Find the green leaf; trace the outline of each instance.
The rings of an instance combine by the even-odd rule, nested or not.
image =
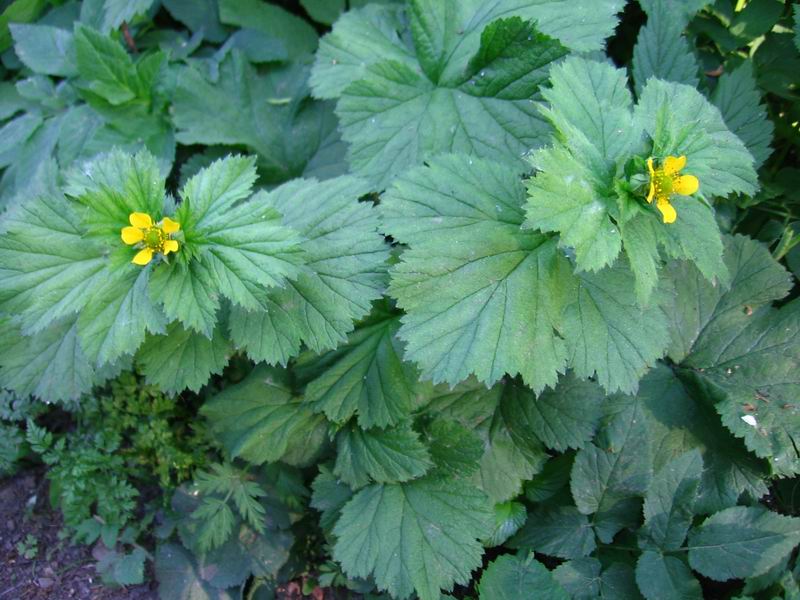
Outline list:
[[[585,51],[600,49],[605,38],[611,35],[616,25],[619,7],[609,0],[598,2],[582,0],[565,4],[556,0],[524,1],[503,0],[488,7],[479,0],[448,0],[443,3],[421,0],[411,4],[412,30],[427,29],[427,45],[417,51],[421,56],[429,46],[439,48],[441,55],[449,55],[445,75],[451,76],[461,70],[469,58],[478,51],[485,27],[498,18],[518,17],[523,20],[535,21],[542,32],[561,41],[571,49]],[[337,21],[332,32],[322,39],[314,70],[313,81],[316,95],[327,98],[337,97],[350,83],[363,78],[369,67],[377,62],[399,60],[412,66],[415,62],[413,50],[406,46],[407,20],[401,10],[393,6],[369,6],[350,12]],[[428,15],[447,15],[436,22]],[[420,18],[432,19],[430,23],[421,23]],[[422,43],[424,36],[414,34]]]
[[[573,506],[539,506],[532,510],[526,523],[520,531],[510,540],[509,545],[513,548],[526,548],[546,555],[569,559],[584,557],[592,553],[596,548],[594,532],[587,516],[581,513]]]
[[[217,321],[217,312],[220,307],[219,294],[216,289],[216,282],[212,273],[203,261],[192,260],[187,264],[176,261],[155,270],[150,278],[150,290],[153,300],[160,302],[166,316],[171,320],[177,319],[187,328],[210,337]]]
[[[106,262],[101,248],[91,240],[87,240],[79,218],[67,200],[59,194],[47,194],[18,204],[3,215],[3,233],[0,237],[0,277],[3,281],[0,291],[0,308],[4,313],[18,315],[24,333],[29,334],[41,331],[54,321],[81,310],[106,275]]]
[[[493,531],[489,539],[484,542],[487,547],[496,547],[502,545],[523,526],[527,518],[527,510],[524,504],[512,501],[509,501],[495,505],[494,509],[495,517]]]
[[[44,10],[47,5],[46,0],[15,0],[8,4],[4,4],[4,9],[0,16],[0,52],[4,52],[11,46],[12,40],[9,30],[9,23],[28,23],[36,20],[40,13]]]
[[[586,600],[598,598],[600,593],[600,580],[601,563],[596,558],[583,558],[569,561],[562,564],[552,572],[555,578],[574,600]]]
[[[632,70],[637,92],[641,93],[642,89],[649,78],[654,77],[661,80],[685,84],[697,87],[699,66],[682,31],[685,23],[675,19],[675,9],[674,2],[662,0],[649,0],[647,23],[639,32],[634,50]]]
[[[21,61],[35,73],[65,77],[77,76],[76,55],[72,32],[51,25],[35,24],[13,24],[9,28],[13,37],[15,52]]]
[[[311,53],[317,48],[317,34],[310,23],[278,6],[262,2],[258,0],[219,0],[219,10],[220,20],[225,24],[253,29],[269,37],[278,39],[285,45],[291,59],[297,58],[304,54]]]
[[[159,583],[161,597],[171,598],[183,600],[233,600],[234,596],[223,590],[219,590],[215,588],[201,578],[199,567],[190,554],[177,544],[160,544],[156,552],[155,563],[156,578]]]
[[[312,19],[319,23],[326,25],[332,25],[346,9],[346,4],[345,0],[301,0],[301,4]]]
[[[452,589],[453,583],[465,584],[470,580],[472,571],[480,566],[483,549],[478,541],[491,533],[492,512],[483,493],[463,482],[423,479],[405,484],[375,484],[360,491],[346,504],[334,530],[337,540],[333,552],[334,558],[341,563],[345,572],[352,577],[373,577],[378,587],[400,599],[407,598],[416,590],[421,600],[439,600],[441,588]]]
[[[696,176],[700,182],[700,193],[707,197],[728,195],[735,192],[752,195],[758,188],[757,177],[752,156],[740,139],[729,131],[718,109],[707,101],[694,87],[652,79],[645,86],[635,111],[635,118],[642,125],[653,140],[653,155],[659,157],[686,155],[687,159],[686,173]]]
[[[636,567],[636,581],[642,593],[647,600],[702,600],[703,594],[700,585],[685,562],[674,556],[666,556],[654,551],[646,551],[639,557]]]
[[[459,477],[468,477],[474,474],[480,467],[479,463],[484,453],[484,446],[483,441],[479,435],[456,422],[440,419],[431,424],[427,432],[430,455],[436,466],[437,472],[442,473],[446,476]]]
[[[577,376],[585,378],[594,377],[608,391],[634,392],[642,375],[663,355],[669,341],[666,317],[656,304],[641,308],[636,300],[632,273],[624,263],[617,263],[614,267],[595,273],[579,274],[579,285],[571,303],[565,309],[562,329],[568,351],[569,363]]]
[[[524,191],[516,173],[508,167],[486,161],[455,155],[439,158],[400,177],[382,200],[385,229],[397,240],[410,245],[392,271],[390,293],[407,312],[399,336],[407,342],[406,356],[420,365],[424,377],[455,384],[472,374],[490,386],[505,374],[520,374],[536,392],[556,383],[557,374],[565,369],[566,348],[555,332],[571,284],[570,265],[556,249],[554,240],[519,229]]]
[[[106,276],[93,293],[81,313],[77,324],[80,337],[85,354],[92,364],[99,366],[116,361],[121,356],[134,354],[145,339],[145,331],[155,334],[165,333],[166,320],[163,314],[152,302],[148,290],[148,282],[151,266],[143,267],[124,265],[117,268]]]
[[[620,562],[616,562],[603,571],[601,578],[601,597],[606,600],[642,600],[642,596],[639,592],[635,579],[634,569],[630,565]]]
[[[312,414],[309,408],[305,407],[299,398],[293,397],[286,381],[288,375],[283,371],[264,366],[258,366],[242,382],[228,387],[203,405],[201,412],[208,419],[212,432],[232,458],[240,457],[254,464],[278,461],[297,444],[304,443],[302,432],[315,428],[325,420]]]
[[[762,507],[748,507],[741,506],[729,508],[713,515],[689,533],[689,561],[693,569],[710,578],[718,581],[756,576],[765,572],[791,552],[800,542],[800,518],[784,516]]]
[[[645,525],[642,531],[648,540],[664,551],[678,550],[682,545],[692,521],[694,504],[703,468],[702,458],[699,450],[695,449],[680,456],[666,464],[655,476],[648,487],[644,504]]]
[[[202,32],[203,39],[216,43],[223,43],[229,34],[221,24],[219,18],[218,0],[161,0],[164,7],[174,18],[187,26],[192,33]]]
[[[501,159],[516,166],[521,166],[520,156],[531,148],[545,144],[549,128],[536,113],[534,102],[540,86],[546,79],[548,66],[567,52],[557,41],[539,33],[532,25],[523,24],[517,19],[507,19],[488,28],[479,53],[471,62],[463,52],[467,45],[455,47],[447,65],[440,67],[442,75],[432,80],[419,72],[425,65],[424,51],[418,48],[418,56],[422,66],[413,66],[405,62],[383,61],[368,66],[363,79],[351,83],[344,91],[336,110],[341,122],[343,139],[350,144],[349,161],[354,171],[365,176],[379,189],[385,188],[397,174],[443,152],[464,152],[481,157]],[[512,56],[519,56],[519,61],[508,60],[506,44],[515,46]],[[459,36],[459,41],[469,39]]]
[[[154,2],[154,0],[103,0],[103,18],[101,31],[107,33],[118,28],[125,22],[129,22],[138,15],[142,15],[148,11]]]
[[[377,213],[370,204],[356,201],[369,190],[362,180],[352,177],[341,177],[323,182],[312,180],[298,180],[279,187],[269,195],[270,202],[283,214],[283,222],[305,238],[301,246],[305,263],[295,280],[288,282],[283,289],[270,291],[265,298],[267,312],[248,312],[234,307],[231,317],[231,337],[238,346],[243,347],[253,360],[281,363],[298,354],[302,343],[315,352],[331,349],[343,342],[356,321],[369,313],[373,301],[381,296],[386,278],[384,263],[388,257],[388,250],[382,237],[377,232]]]
[[[796,6],[793,7],[794,21],[794,41],[796,46],[800,51],[800,7]]]
[[[416,433],[408,427],[399,427],[391,429],[372,429],[367,431],[351,426],[341,431],[337,438],[337,455],[334,473],[353,488],[360,488],[373,481],[379,483],[399,483],[423,476],[432,464],[427,450]]]
[[[480,600],[514,600],[525,597],[534,589],[537,597],[543,600],[567,600],[571,597],[554,578],[551,572],[542,564],[535,560],[532,553],[526,557],[505,555],[498,558],[487,567],[481,578],[478,590]]]
[[[323,412],[332,421],[342,423],[357,413],[360,426],[364,428],[393,425],[408,419],[416,399],[417,373],[410,364],[402,362],[402,351],[395,335],[400,325],[399,320],[394,314],[379,313],[348,337],[347,342],[336,349],[318,357],[308,355],[299,359],[297,364],[301,374],[303,368],[325,369],[322,373],[308,384],[305,394],[305,400],[312,403],[315,410]]]
[[[320,525],[325,532],[331,531],[338,520],[343,506],[349,501],[353,494],[351,488],[337,477],[333,473],[326,465],[320,465],[320,471],[312,484],[312,496],[310,502],[310,506],[321,512]]]
[[[734,70],[723,74],[719,79],[711,98],[713,103],[720,111],[729,129],[743,141],[755,160],[754,168],[759,168],[772,153],[771,144],[774,127],[767,115],[766,109],[762,102],[762,95],[757,87],[753,72],[753,64],[747,60]]]
[[[172,99],[173,121],[177,131],[176,138],[181,144],[227,145],[246,146],[258,153],[262,177],[266,183],[279,183],[301,175],[315,156],[323,150],[331,129],[336,129],[330,105],[307,101],[308,90],[306,84],[308,68],[299,63],[273,68],[263,75],[258,73],[239,51],[231,51],[219,65],[219,76],[213,79],[204,71],[193,65],[179,69]],[[208,120],[208,114],[214,114],[214,119]],[[263,7],[279,9],[263,3]]]
[[[212,374],[220,374],[228,361],[228,357],[231,351],[230,344],[218,328],[214,331],[211,339],[190,330],[185,329],[177,322],[168,326],[165,335],[149,336],[137,354],[137,362],[149,383],[157,386],[166,393],[176,394],[187,388],[195,392],[208,382]]]
[[[672,17],[675,22],[680,24],[682,29],[689,22],[694,15],[707,6],[712,4],[712,0],[673,0],[671,4],[672,13]],[[639,0],[640,5],[648,14],[652,14],[660,8],[662,0]]]
[[[532,431],[547,447],[563,452],[570,448],[580,448],[592,438],[602,413],[602,401],[605,395],[597,384],[587,381],[580,381],[570,374],[561,378],[554,390],[546,390],[538,396],[516,385],[517,393],[505,393],[501,404],[504,421],[508,424],[512,437],[524,439],[528,431]]]

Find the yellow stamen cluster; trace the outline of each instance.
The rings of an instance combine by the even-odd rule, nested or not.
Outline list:
[[[150,216],[145,213],[134,212],[130,214],[129,219],[131,226],[125,227],[121,230],[121,238],[125,244],[135,246],[141,250],[132,258],[133,263],[142,266],[147,265],[157,253],[165,256],[171,252],[177,252],[179,248],[179,242],[170,237],[180,230],[180,224],[167,217],[163,218],[159,223],[155,224]]]
[[[687,161],[686,156],[675,157],[669,155],[660,166],[654,167],[653,158],[648,158],[647,163],[650,176],[649,192],[646,199],[651,204],[656,199],[656,206],[661,213],[664,223],[673,223],[677,217],[677,213],[669,201],[674,194],[687,196],[697,192],[699,188],[699,180],[694,175],[680,175],[680,171],[685,167]]]

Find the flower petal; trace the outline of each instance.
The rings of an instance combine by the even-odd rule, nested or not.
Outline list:
[[[179,248],[179,243],[175,240],[166,240],[163,245],[163,254],[166,255],[171,252],[177,252]]]
[[[685,154],[679,157],[669,156],[665,159],[663,166],[664,173],[667,175],[672,175],[677,173],[685,167],[687,160]]]
[[[174,233],[180,230],[180,224],[172,220],[168,217],[164,217],[161,223],[161,228],[164,233],[169,234]]]
[[[130,214],[129,219],[131,225],[142,229],[146,229],[152,227],[153,223],[152,218],[148,214],[144,213],[135,212]]]
[[[663,222],[667,224],[675,222],[677,215],[676,211],[667,198],[659,198],[657,201],[657,206],[658,210],[662,213]]]
[[[649,172],[651,179],[655,174],[655,173],[653,165],[653,159],[652,157],[647,159],[647,164]]]
[[[652,203],[655,193],[655,187],[652,181],[650,183],[649,191],[646,199],[648,203]]]
[[[144,236],[143,230],[138,227],[124,227],[121,231],[121,237],[124,243],[128,245],[132,245],[137,243],[143,240]]]
[[[153,250],[150,248],[144,248],[137,253],[132,260],[132,263],[142,266],[146,265],[152,260],[153,256]]]
[[[690,195],[696,193],[699,188],[699,182],[698,178],[692,175],[685,175],[675,178],[673,185],[673,192],[680,195]]]

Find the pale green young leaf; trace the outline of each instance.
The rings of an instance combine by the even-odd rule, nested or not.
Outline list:
[[[637,303],[632,273],[624,263],[618,262],[615,266],[596,273],[583,273],[578,276],[579,284],[573,300],[565,309],[562,330],[568,350],[568,362],[578,376],[585,378],[594,376],[607,391],[634,392],[638,387],[639,378],[664,354],[669,342],[666,316],[656,304],[641,308]]]
[[[215,80],[197,66],[182,67],[178,72],[172,107],[177,141],[183,144],[227,145],[246,146],[259,154],[260,173],[266,182],[279,183],[302,175],[309,162],[319,153],[323,152],[332,127],[336,127],[328,104],[307,101],[308,90],[306,83],[309,68],[299,62],[273,68],[266,74],[259,74],[239,51],[231,51],[219,65],[219,75]],[[215,115],[212,120],[207,119],[209,114]]]
[[[669,0],[649,0],[647,24],[639,32],[633,55],[632,71],[637,93],[641,92],[647,80],[653,77],[666,81],[681,83],[696,87],[698,82],[699,64],[691,51],[687,39],[681,34],[685,24],[675,18],[675,3]]]
[[[78,320],[78,331],[85,354],[92,364],[99,366],[116,361],[121,356],[134,354],[144,341],[146,332],[157,334],[164,333],[167,322],[162,312],[151,300],[148,288],[151,266],[143,267],[132,265],[123,265],[108,273],[96,287],[82,311]]]
[[[773,124],[768,118],[766,109],[762,103],[762,95],[757,86],[754,76],[752,62],[746,61],[734,70],[724,74],[720,77],[711,97],[713,103],[720,111],[729,129],[743,141],[755,160],[755,168],[760,167],[772,153],[771,143],[774,129]]]
[[[546,390],[537,396],[525,388],[508,384],[502,398],[501,405],[502,414],[513,438],[525,438],[530,430],[548,447],[562,452],[570,448],[580,448],[592,438],[602,413],[602,401],[605,395],[600,387],[593,382],[577,380],[571,373],[560,379],[558,385],[552,390]],[[507,393],[510,387],[516,388],[513,393]]]
[[[217,312],[220,307],[219,295],[214,277],[206,264],[199,260],[191,260],[186,264],[176,261],[154,270],[150,279],[150,290],[152,298],[161,304],[165,315],[171,320],[178,320],[185,326],[210,338],[217,320]]]
[[[439,600],[442,588],[450,591],[454,583],[465,584],[470,580],[472,571],[480,566],[483,550],[479,541],[491,533],[492,511],[484,494],[470,485],[456,481],[441,481],[424,479],[402,484],[374,484],[358,492],[344,507],[334,530],[337,540],[332,554],[348,575],[355,577],[373,577],[379,589],[386,590],[398,599],[408,598],[415,590],[421,600]]]
[[[228,387],[203,405],[201,412],[209,421],[212,432],[232,458],[240,457],[254,464],[278,461],[298,443],[303,443],[301,432],[310,427],[316,427],[323,419],[312,414],[310,409],[303,406],[299,398],[293,397],[286,380],[287,374],[283,371],[260,365],[242,382]]]
[[[256,30],[266,36],[278,39],[285,45],[291,59],[297,58],[303,55],[312,53],[317,48],[317,35],[312,25],[305,20],[291,13],[279,6],[255,0],[219,0],[219,15],[222,23]]]
[[[359,425],[364,428],[393,425],[408,419],[414,404],[417,373],[411,364],[403,362],[401,346],[395,335],[400,325],[397,317],[387,313],[378,320],[356,330],[342,346],[319,357],[301,357],[298,364],[301,374],[303,368],[324,368],[323,372],[307,385],[304,401],[313,403],[314,409],[324,413],[332,421],[342,423],[357,412]]]
[[[527,509],[523,503],[511,501],[506,502],[495,505],[494,510],[494,527],[491,536],[484,542],[487,547],[496,547],[502,545],[523,526],[527,518]]]
[[[756,576],[765,572],[791,552],[800,542],[800,518],[784,516],[761,506],[752,507],[736,506],[714,514],[689,533],[689,562],[693,569],[710,578],[719,581]]]
[[[685,172],[696,176],[700,182],[700,193],[708,197],[717,196],[726,196],[731,193],[753,194],[758,188],[757,176],[754,168],[754,159],[741,140],[729,131],[718,109],[693,87],[651,78],[646,84],[635,110],[635,119],[646,131],[653,141],[653,156],[664,157],[671,155],[688,157]]]
[[[568,261],[558,251],[554,240],[519,229],[525,192],[515,170],[496,163],[455,155],[434,159],[429,167],[420,167],[399,178],[394,187],[386,193],[382,203],[385,230],[400,241],[411,245],[393,269],[390,292],[406,312],[399,335],[407,344],[407,357],[420,364],[424,377],[455,384],[474,373],[478,379],[491,385],[505,374],[520,374],[536,392],[556,382],[557,374],[565,368],[566,351],[563,341],[555,333],[563,306],[573,281]]]
[[[555,579],[552,574],[545,566],[534,559],[533,552],[526,557],[505,555],[498,558],[490,564],[482,574],[478,589],[480,600],[516,600],[525,597],[535,590],[536,597],[542,600],[567,600],[571,597]]]
[[[13,24],[9,26],[14,42],[14,51],[21,61],[35,73],[65,77],[77,75],[76,56],[72,32],[51,25],[35,24]]]
[[[0,308],[4,313],[19,315],[23,332],[27,334],[39,332],[55,320],[81,310],[93,292],[105,276],[107,263],[101,247],[84,237],[85,231],[78,216],[65,198],[57,194],[47,194],[18,204],[4,214],[1,223],[4,232],[0,237],[0,277],[4,281],[0,291]]]
[[[420,440],[418,434],[407,426],[403,426],[389,429],[372,429],[365,431],[353,425],[340,431],[337,438],[337,455],[334,473],[354,489],[362,487],[373,481],[379,483],[399,483],[422,477],[431,465],[431,461],[426,447]]]
[[[125,22],[129,22],[136,16],[146,13],[150,8],[155,0],[103,0],[103,9],[102,32],[107,33],[118,28]]]
[[[480,461],[484,454],[484,444],[482,438],[474,431],[454,421],[439,419],[430,424],[426,432],[426,437],[431,458],[435,466],[437,474],[442,474],[448,477],[468,477],[474,474],[480,467]]]
[[[494,27],[513,30],[497,36],[489,36],[480,43],[490,45],[504,40],[518,46],[518,61],[507,61],[504,48],[484,48],[474,63],[468,63],[470,57],[459,52],[450,56],[446,72],[433,82],[418,71],[421,67],[395,61],[383,61],[368,66],[363,78],[350,84],[344,91],[337,105],[344,140],[350,144],[349,160],[353,169],[368,178],[379,189],[385,188],[396,175],[438,154],[446,152],[460,152],[522,165],[520,157],[531,148],[545,144],[550,128],[537,113],[533,100],[537,98],[540,85],[545,82],[549,65],[565,54],[566,50],[555,40],[541,34],[531,25],[524,25],[527,31],[519,33],[519,20],[507,19]],[[477,73],[470,66],[483,65]]]
[[[638,559],[636,567],[636,581],[639,589],[647,600],[702,600],[703,594],[699,583],[683,560],[675,556],[665,555],[655,551],[644,551]]]
[[[656,474],[648,487],[644,504],[644,516],[645,522],[643,533],[651,543],[663,551],[671,551],[679,549],[682,545],[692,521],[694,504],[703,469],[702,456],[697,448],[670,461]]]
[[[565,505],[551,506],[546,505],[537,507],[532,510],[526,523],[522,528],[509,542],[511,548],[526,548],[545,555],[568,559],[572,559],[588,556],[596,549],[595,535],[588,517],[577,510],[574,506]]]
[[[187,388],[195,392],[208,382],[211,375],[220,373],[227,363],[231,350],[229,342],[219,328],[214,330],[210,339],[204,335],[186,329],[178,323],[173,323],[168,326],[164,335],[149,336],[137,353],[136,360],[148,382],[157,386],[166,393],[176,394]]]

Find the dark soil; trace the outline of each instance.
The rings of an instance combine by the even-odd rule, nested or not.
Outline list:
[[[123,588],[105,588],[95,570],[91,546],[71,544],[68,539],[59,539],[62,522],[60,514],[49,506],[47,482],[40,471],[27,471],[12,478],[0,481],[0,600],[65,600],[69,599],[88,600],[157,600],[157,594],[148,584]],[[29,558],[23,557],[16,546],[27,539],[36,539],[36,556]]]

